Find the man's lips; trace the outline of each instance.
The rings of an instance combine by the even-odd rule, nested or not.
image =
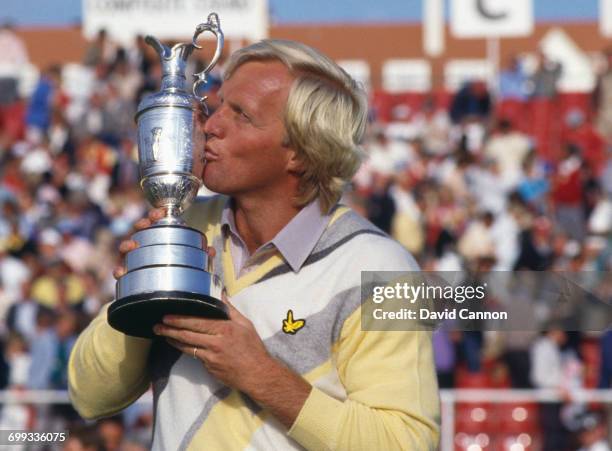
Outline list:
[[[207,162],[214,161],[215,161],[219,158],[218,154],[213,151],[207,146],[206,145],[204,155]]]

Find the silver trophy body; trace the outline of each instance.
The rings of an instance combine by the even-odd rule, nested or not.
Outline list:
[[[204,134],[199,116],[206,108],[205,99],[195,95],[199,85],[206,82],[206,76],[218,61],[223,48],[223,36],[217,15],[212,13],[207,22],[197,26],[192,43],[167,47],[151,36],[146,36],[146,42],[155,48],[161,59],[163,73],[161,90],[143,100],[139,105],[137,114],[139,161],[142,188],[151,206],[165,210],[166,216],[152,226],[134,234],[132,238],[140,246],[126,255],[126,274],[117,280],[116,299],[108,309],[108,321],[111,326],[129,335],[144,337],[153,337],[152,327],[166,314],[181,314],[227,319],[227,308],[221,300],[222,285],[219,278],[207,271],[208,258],[202,233],[185,225],[181,215],[194,199],[201,184],[201,176],[204,165]],[[197,79],[193,87],[193,95],[185,90],[185,71],[188,58],[194,49],[200,48],[195,41],[205,31],[211,31],[217,38],[216,51],[208,67],[196,75]]]

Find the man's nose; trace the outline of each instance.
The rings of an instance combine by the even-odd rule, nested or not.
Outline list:
[[[204,125],[204,132],[207,138],[213,137],[222,138],[223,136],[223,127],[221,113],[221,107],[219,107],[206,121]]]

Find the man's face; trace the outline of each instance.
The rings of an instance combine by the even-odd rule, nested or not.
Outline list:
[[[285,186],[290,175],[289,166],[293,152],[287,147],[282,145],[285,134],[283,119],[284,110],[293,78],[285,66],[277,62],[248,62],[238,68],[229,80],[224,82],[219,92],[219,96],[221,103],[215,112],[207,121],[204,128],[207,135],[206,152],[206,163],[203,173],[204,184],[213,191],[229,195],[252,194],[273,195]]]

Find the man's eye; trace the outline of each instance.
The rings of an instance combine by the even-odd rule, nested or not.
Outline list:
[[[243,111],[241,109],[237,109],[235,110],[236,114],[241,118],[239,119],[250,121],[250,117]]]

